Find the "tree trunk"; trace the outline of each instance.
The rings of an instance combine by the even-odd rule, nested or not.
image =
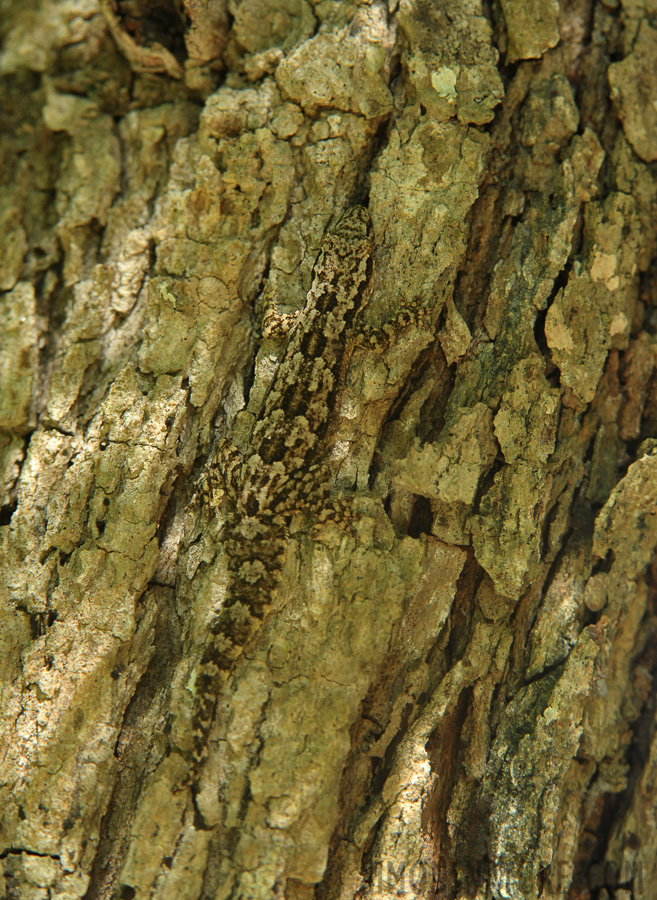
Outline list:
[[[387,898],[649,898],[657,878],[655,691],[657,612],[657,292],[657,6],[654,0],[267,0],[4,0],[2,18],[0,405],[1,886],[4,898],[380,900]],[[354,239],[344,222],[368,223],[374,236]]]

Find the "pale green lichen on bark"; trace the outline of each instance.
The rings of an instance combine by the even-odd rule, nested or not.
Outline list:
[[[608,76],[612,99],[618,104],[620,116],[626,136],[637,155],[648,163],[657,160],[657,109],[654,104],[657,91],[657,78],[654,62],[657,51],[657,30],[654,26],[655,5],[649,1],[645,3],[635,4],[623,4],[623,17],[625,21],[625,44],[626,54],[623,60],[610,64]]]
[[[138,149],[124,156],[132,195],[128,206],[117,200],[120,173],[119,144],[114,123],[98,101],[56,88],[51,81],[43,97],[42,121],[33,126],[38,143],[28,144],[35,184],[53,192],[60,249],[47,233],[48,217],[38,217],[38,191],[25,202],[18,189],[16,214],[29,224],[30,250],[23,263],[25,274],[39,280],[41,265],[54,266],[61,260],[64,281],[76,284],[60,330],[49,349],[48,394],[43,396],[45,369],[40,364],[41,390],[36,399],[40,426],[29,442],[18,483],[7,485],[17,509],[10,528],[2,528],[3,563],[8,570],[3,618],[16,658],[4,675],[3,706],[14,713],[3,719],[3,743],[12,749],[4,756],[3,781],[11,787],[3,806],[3,833],[27,853],[8,857],[5,873],[10,894],[24,877],[27,890],[54,886],[62,896],[81,897],[88,887],[88,869],[81,861],[86,840],[97,841],[100,821],[108,799],[102,787],[111,783],[117,768],[113,753],[122,715],[149,660],[156,608],[144,591],[158,564],[156,524],[162,504],[160,490],[170,479],[171,466],[161,464],[168,450],[160,425],[181,407],[175,384],[160,382],[148,402],[124,357],[139,330],[139,316],[124,325],[115,317],[133,309],[143,280],[149,244],[138,229],[148,221],[147,204],[157,186],[149,174],[157,165],[144,129],[145,163],[140,172]],[[3,73],[29,64],[38,70],[73,40],[84,45],[103,32],[95,4],[47,4],[41,9],[43,30],[24,31],[19,17],[2,58]],[[32,340],[34,362],[45,345],[46,313],[59,288],[57,275],[51,271],[39,285],[40,316],[21,330],[21,341]],[[160,128],[154,142],[166,147],[165,124],[181,133],[191,118],[183,105],[167,122],[167,108],[151,116]],[[7,382],[31,391],[30,355],[25,344]],[[61,160],[54,154],[47,175],[39,154],[39,127],[44,134],[61,136]],[[104,227],[109,265],[98,264],[90,250],[98,224]],[[3,425],[19,433],[32,424],[23,400]],[[80,405],[91,397],[92,415],[79,427]],[[43,57],[22,52],[41,43],[48,50]],[[41,854],[43,871],[37,872],[29,852]],[[121,370],[112,394],[104,392]]]
[[[7,431],[20,433],[34,426],[35,410],[35,381],[37,376],[39,331],[37,321],[36,300],[33,287],[30,283],[17,283],[5,296],[3,305],[0,309],[0,380],[4,386],[0,398],[0,428]]]
[[[435,895],[440,877],[457,897],[564,898],[598,805],[627,788],[631,724],[647,707],[652,671],[634,661],[652,627],[655,482],[652,445],[640,442],[657,434],[650,265],[655,252],[654,130],[651,3],[624,3],[616,21],[607,2],[595,11],[589,61],[581,47],[582,20],[566,5],[501,0],[488,18],[481,4],[265,2],[186,3],[185,66],[131,37],[111,37],[95,0],[78,0],[11,12],[0,67],[4,77],[49,73],[30,97],[27,153],[41,194],[25,204],[24,170],[3,185],[2,331],[0,431],[2,526],[2,744],[2,857],[7,896],[263,897],[377,898],[390,895],[380,877],[430,873],[421,896]],[[261,332],[264,313],[301,309],[317,249],[330,221],[367,191],[376,237],[376,276],[333,412],[328,465],[351,526],[330,506],[314,524],[293,519],[275,607],[220,698],[207,765],[194,800],[186,787],[191,669],[227,583],[221,529],[229,503],[193,523],[184,482],[208,454],[216,433],[245,447],[285,344]],[[604,851],[653,872],[655,836],[640,834],[646,809],[637,790]],[[614,55],[607,79],[622,125],[590,108]],[[640,783],[649,790],[656,756],[652,746]],[[142,74],[148,60],[175,78]],[[518,73],[501,72],[498,47]]]
[[[550,308],[545,327],[547,340],[562,374],[564,383],[586,402],[592,401],[610,346],[624,348],[628,343],[636,285],[636,266],[637,246],[641,239],[637,234],[627,233],[626,222],[635,220],[634,199],[623,194],[609,196],[603,208],[595,203],[588,204],[586,224],[588,251],[576,264],[566,286]]]
[[[364,46],[361,40],[350,38],[346,28],[334,34],[321,34],[305,42],[279,65],[276,71],[277,83],[284,95],[298,104],[308,113],[323,107],[336,109],[371,118],[388,115],[392,107],[392,99],[381,73],[386,61],[385,51],[374,43]]]
[[[482,125],[491,121],[504,92],[497,65],[498,54],[493,45],[490,25],[478,0],[471,0],[456,7],[448,3],[413,2],[401,0],[398,21],[408,48],[404,61],[408,71],[409,82],[417,94],[417,98],[436,121],[446,121],[455,116],[461,123]]]
[[[547,50],[556,46],[560,38],[559,24],[560,0],[538,0],[531,2],[524,0],[500,0],[504,15],[507,39],[507,53],[510,63],[522,59],[540,58]]]

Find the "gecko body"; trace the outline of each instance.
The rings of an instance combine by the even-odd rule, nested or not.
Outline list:
[[[312,498],[326,488],[321,463],[322,448],[349,341],[353,320],[367,297],[373,269],[373,240],[370,216],[366,209],[358,205],[348,210],[324,238],[313,270],[312,281],[303,310],[290,334],[288,344],[265,397],[241,463],[234,460],[230,475],[230,488],[235,508],[225,531],[225,547],[228,563],[228,583],[224,602],[213,621],[197,668],[194,687],[193,736],[194,769],[198,769],[207,752],[207,737],[213,721],[217,699],[237,659],[260,626],[272,602],[283,562],[289,518],[294,512],[312,506]]]

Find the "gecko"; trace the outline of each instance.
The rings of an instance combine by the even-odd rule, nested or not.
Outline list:
[[[193,741],[192,772],[197,773],[207,754],[207,738],[213,722],[218,697],[243,649],[256,633],[271,607],[283,563],[289,521],[294,513],[311,507],[328,487],[326,469],[322,464],[323,443],[344,363],[354,318],[367,300],[373,274],[373,233],[369,212],[360,205],[349,208],[333,228],[325,234],[312,273],[312,279],[303,310],[290,331],[287,346],[265,396],[245,450],[241,455],[236,449],[219,464],[219,475],[234,506],[225,527],[224,544],[227,560],[227,587],[224,602],[212,621],[195,675],[192,721]]]

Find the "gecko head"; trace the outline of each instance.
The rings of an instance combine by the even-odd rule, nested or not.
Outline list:
[[[373,272],[373,253],[374,245],[372,224],[369,213],[363,206],[353,206],[345,212],[335,226],[325,234],[313,272],[313,282],[307,298],[306,311],[316,310],[322,329],[326,325],[325,318],[329,311],[337,312],[338,319],[346,326],[366,300]]]
[[[372,223],[369,211],[364,207],[360,205],[356,205],[346,210],[333,228],[331,233],[356,243],[360,241],[371,243],[373,236]]]
[[[369,212],[365,207],[358,205],[346,210],[333,228],[328,231],[324,239],[321,256],[327,275],[331,270],[337,274],[350,273],[355,274],[354,288],[361,291],[369,282],[372,272],[372,263],[374,244],[372,221]],[[321,262],[319,268],[323,268]]]

